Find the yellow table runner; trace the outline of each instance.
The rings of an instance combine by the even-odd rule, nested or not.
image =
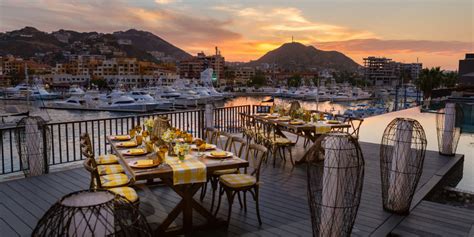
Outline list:
[[[318,134],[323,134],[327,133],[331,131],[331,126],[322,124],[317,124],[315,127],[315,133]]]
[[[167,156],[166,163],[172,168],[173,172],[173,185],[196,183],[205,182],[207,181],[206,165],[200,161],[190,155],[186,155],[186,158],[181,162],[177,157],[173,157]]]

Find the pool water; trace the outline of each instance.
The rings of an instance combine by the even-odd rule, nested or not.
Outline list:
[[[438,151],[438,145],[436,129],[436,114],[432,113],[421,113],[419,107],[413,108],[376,116],[365,119],[360,129],[360,141],[380,144],[384,130],[389,123],[395,118],[402,117],[415,119],[420,122],[424,129],[427,139],[427,150]],[[474,133],[463,133],[461,135],[456,153],[460,154],[464,154],[464,170],[463,177],[457,186],[457,188],[470,191],[474,191]],[[425,157],[425,159],[430,159],[430,157]]]

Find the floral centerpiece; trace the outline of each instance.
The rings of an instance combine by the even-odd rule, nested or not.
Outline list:
[[[154,120],[151,118],[146,120],[145,119],[144,124],[145,128],[148,132],[149,133],[151,134],[153,129],[154,124]]]
[[[189,144],[185,143],[177,143],[174,147],[174,151],[177,155],[180,160],[184,160],[186,154],[187,156],[188,152],[189,154],[190,148]]]
[[[305,114],[305,110],[302,108],[300,108],[294,111],[293,112],[290,116],[294,119],[303,119]]]
[[[170,156],[174,156],[175,155],[173,147],[173,143],[177,137],[176,132],[174,129],[167,129],[163,134],[161,138],[164,142],[168,144],[168,153]]]

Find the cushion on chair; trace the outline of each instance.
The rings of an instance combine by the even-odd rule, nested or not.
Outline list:
[[[117,174],[112,174],[100,176],[101,184],[103,188],[109,188],[123,186],[128,185],[130,181],[127,175],[123,174],[124,173],[121,173]]]
[[[282,137],[278,137],[274,139],[272,139],[272,142],[275,144],[294,144],[294,142],[286,138]]]
[[[133,188],[129,187],[115,187],[117,188],[112,188],[108,189],[108,190],[113,192],[124,197],[128,200],[133,203],[137,201],[138,200],[138,196],[136,192]]]
[[[112,164],[117,164],[118,162],[118,157],[112,154],[108,154],[106,155],[100,155],[97,160],[96,159],[97,164],[101,165]]]
[[[215,175],[219,175],[230,174],[234,174],[238,172],[238,169],[226,169],[224,170],[217,170],[212,173]]]
[[[106,175],[111,174],[124,173],[124,171],[123,167],[119,164],[112,164],[108,165],[99,165],[97,168],[99,175]]]
[[[238,188],[250,186],[256,184],[256,178],[250,175],[244,174],[226,174],[220,176],[220,183],[232,188]]]

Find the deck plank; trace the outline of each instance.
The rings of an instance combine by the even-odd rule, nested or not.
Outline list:
[[[465,213],[467,217],[474,217],[474,213],[467,213],[461,209],[423,201],[417,204],[441,177],[440,173],[444,175],[455,162],[449,158],[440,156],[437,152],[426,152],[430,158],[425,160],[423,173],[417,191],[416,201],[413,214],[404,219],[383,211],[382,204],[379,158],[379,146],[375,144],[361,143],[366,163],[363,191],[359,210],[353,231],[353,236],[367,236],[380,233],[387,234],[395,228],[394,234],[402,234],[412,236],[431,234],[430,225],[423,222],[430,221],[436,221],[438,229],[447,227],[453,223],[458,234],[471,231],[472,227],[470,222],[462,221],[460,215]],[[222,228],[217,230],[196,232],[194,236],[312,236],[312,230],[306,190],[306,170],[304,166],[291,167],[288,162],[284,165],[278,157],[277,165],[274,169],[271,161],[263,168],[261,176],[260,205],[263,225],[259,227],[256,215],[254,200],[247,196],[248,212],[243,211],[236,200],[233,206],[231,221],[228,228]],[[0,183],[0,199],[5,207],[8,202],[10,210],[8,215],[13,215],[13,219],[0,219],[0,226],[8,226],[9,230],[20,231],[15,228],[28,227],[27,232],[32,230],[37,221],[54,202],[67,193],[88,188],[90,176],[83,167],[37,177]],[[165,219],[167,215],[179,201],[179,197],[169,188],[159,185],[149,186],[139,183],[135,187],[140,197],[141,203],[140,209],[145,215],[151,225],[155,226]],[[224,196],[218,216],[223,218],[227,218],[227,201]],[[301,157],[305,150],[299,141],[297,149],[293,149],[294,157]],[[209,186],[203,203],[204,207],[210,207],[211,197],[211,191]],[[202,217],[196,216],[194,222],[199,223],[205,221]],[[183,222],[179,219],[171,225],[179,225]],[[439,209],[446,214],[436,214]]]

